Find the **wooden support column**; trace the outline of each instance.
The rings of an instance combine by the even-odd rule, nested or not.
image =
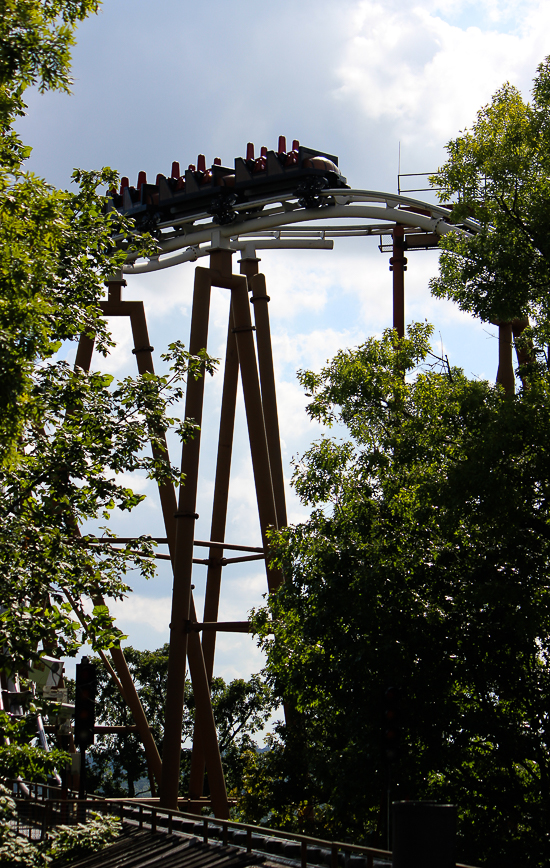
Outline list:
[[[149,769],[157,784],[160,785],[161,775],[161,762],[159,753],[148,724],[145,713],[129,671],[123,651],[119,648],[110,650],[111,657],[124,691],[123,696],[131,711],[138,729],[140,737],[143,743]],[[90,369],[94,346],[94,339],[82,335],[76,354],[75,366],[87,371]],[[122,278],[108,282],[109,301],[102,304],[103,312],[110,303],[120,303],[121,289],[126,283]],[[154,783],[151,779],[152,790]]]
[[[404,273],[407,267],[407,260],[404,255],[405,245],[405,240],[404,227],[400,225],[396,225],[393,230],[393,254],[390,260],[390,269],[393,273],[393,327],[399,338],[403,338],[405,334],[405,311],[404,288]]]
[[[268,543],[266,534],[268,527],[278,527],[263,409],[254,341],[247,282],[247,278],[234,275],[231,284],[234,331],[236,338],[253,468],[263,546],[267,557]],[[280,572],[266,565],[269,592],[277,589],[283,580]]]
[[[287,521],[286,502],[277,403],[268,306],[269,298],[267,294],[265,277],[262,273],[250,277],[249,282],[252,293],[251,301],[254,307],[254,313],[262,402],[277,517],[277,527],[286,527]]]
[[[515,390],[515,377],[514,373],[512,349],[513,349],[512,326],[511,322],[498,322],[499,336],[499,360],[497,374],[496,383],[502,385],[507,395],[514,394]]]
[[[177,513],[172,608],[170,631],[170,642],[160,803],[162,807],[177,808],[181,750],[181,739],[187,654],[197,703],[197,713],[202,721],[200,739],[210,777],[212,803],[216,816],[223,818],[228,816],[228,804],[202,652],[199,635],[189,631],[192,610],[191,585],[196,502],[200,445],[200,430],[183,445],[181,469],[185,476],[185,483],[180,489]],[[196,268],[189,350],[194,354],[207,347],[208,322],[211,288],[210,269]],[[201,424],[204,388],[204,377],[188,380],[186,396],[185,417]]]

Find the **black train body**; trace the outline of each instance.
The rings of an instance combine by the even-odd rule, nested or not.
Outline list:
[[[156,184],[146,183],[145,173],[140,173],[137,187],[129,187],[128,178],[123,178],[120,192],[112,191],[109,207],[135,219],[137,229],[153,231],[160,224],[167,224],[180,219],[212,216],[215,223],[226,224],[233,222],[238,215],[233,206],[239,206],[239,214],[260,213],[263,200],[279,195],[295,194],[302,205],[309,208],[330,204],[330,198],[319,195],[323,189],[349,188],[339,168],[336,156],[298,145],[291,152],[262,150],[261,156],[256,159],[236,158],[234,168],[223,167],[218,160],[207,170],[203,156],[199,157],[198,165],[190,167],[183,175],[179,175],[179,164],[173,163],[172,177],[157,175]],[[241,207],[249,203],[251,207],[249,212]]]

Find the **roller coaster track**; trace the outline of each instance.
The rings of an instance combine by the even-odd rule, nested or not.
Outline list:
[[[479,229],[479,224],[470,218],[457,225],[450,222],[451,208],[431,204],[405,196],[381,192],[339,188],[321,191],[318,197],[327,203],[314,208],[300,206],[296,192],[261,200],[234,206],[235,218],[231,224],[219,225],[205,212],[157,224],[159,252],[147,260],[129,257],[122,271],[126,274],[143,274],[170,267],[208,255],[215,249],[224,248],[232,250],[308,248],[331,249],[335,239],[346,237],[371,236],[391,236],[396,225],[403,227],[408,241],[411,235],[418,236],[410,246],[428,248],[437,246],[437,238],[451,232],[464,232],[474,235]],[[345,225],[331,224],[340,220],[358,220],[357,224]],[[422,236],[430,236],[424,245]]]
[[[258,272],[257,249],[331,249],[340,238],[379,236],[379,250],[391,252],[390,269],[393,273],[393,325],[399,337],[404,335],[404,292],[405,250],[437,248],[440,238],[452,231],[474,235],[480,228],[474,220],[452,223],[450,206],[434,205],[404,195],[348,188],[337,166],[338,159],[294,144],[290,153],[281,137],[278,153],[266,151],[254,161],[253,149],[235,161],[235,169],[224,168],[218,160],[207,170],[202,157],[181,176],[178,163],[173,164],[171,179],[159,174],[155,184],[148,184],[142,172],[134,189],[124,177],[119,191],[112,191],[108,207],[136,220],[135,233],[149,231],[157,241],[157,251],[147,258],[130,252],[122,271],[108,279],[108,297],[101,305],[104,315],[129,318],[139,374],[155,373],[143,302],[121,300],[127,276],[151,273],[210,256],[209,267],[196,268],[189,348],[193,354],[207,346],[210,292],[216,286],[229,290],[230,305],[210,537],[207,541],[195,540],[195,529],[200,433],[183,447],[182,468],[187,480],[177,494],[169,485],[159,490],[166,535],[158,540],[168,548],[174,575],[164,745],[162,765],[121,649],[111,653],[113,668],[108,666],[131,709],[146,750],[152,789],[159,787],[161,804],[168,809],[178,804],[182,712],[187,658],[194,688],[197,712],[189,791],[190,800],[201,799],[206,766],[214,813],[219,817],[228,817],[228,803],[210,700],[209,683],[213,676],[216,631],[247,632],[248,622],[219,622],[218,615],[222,567],[245,560],[265,558],[268,589],[275,592],[283,577],[268,564],[268,529],[287,525],[284,484],[265,276]],[[238,377],[242,384],[262,544],[254,548],[225,543],[226,520]],[[207,564],[204,616],[199,620],[193,601],[192,564]],[[204,380],[188,381],[185,415],[201,423]],[[95,341],[86,335],[80,341],[75,364],[85,370],[90,368]],[[225,559],[224,549],[242,549],[256,554]],[[233,274],[232,252],[241,251],[240,274]],[[208,559],[193,557],[196,545],[208,548]],[[128,235],[114,239],[124,248]]]

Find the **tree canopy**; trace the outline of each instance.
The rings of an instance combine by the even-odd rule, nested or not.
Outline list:
[[[294,485],[304,503],[315,507],[308,521],[273,535],[277,564],[285,572],[286,582],[255,619],[268,659],[266,673],[276,693],[296,711],[265,764],[279,769],[279,803],[271,801],[251,777],[250,811],[271,809],[273,822],[288,821],[290,804],[318,830],[375,841],[379,823],[379,807],[388,772],[383,756],[382,717],[384,691],[393,686],[402,690],[402,751],[393,768],[393,798],[433,798],[458,804],[461,816],[461,858],[476,863],[483,855],[488,864],[511,865],[526,848],[547,862],[545,806],[549,797],[550,609],[550,528],[548,506],[550,467],[546,445],[550,414],[550,379],[544,371],[511,401],[496,386],[466,379],[460,370],[427,370],[429,328],[417,325],[400,344],[392,331],[352,351],[341,352],[320,374],[303,373],[302,380],[312,397],[309,410],[313,417],[346,424],[351,438],[341,443],[324,436],[295,466]]]
[[[124,578],[129,568],[139,568],[146,576],[153,572],[151,544],[147,541],[115,551],[110,546],[79,536],[79,524],[90,519],[107,519],[114,508],[130,510],[142,499],[121,483],[121,474],[141,468],[158,480],[180,482],[179,472],[162,457],[167,428],[175,427],[182,438],[194,435],[194,424],[181,422],[172,411],[181,400],[184,378],[213,371],[213,362],[204,354],[192,358],[179,343],[173,344],[165,358],[172,369],[163,377],[149,374],[115,383],[113,377],[71,369],[58,352],[83,335],[95,338],[97,350],[106,355],[112,343],[100,306],[107,278],[118,272],[129,249],[153,249],[153,239],[133,234],[133,223],[108,210],[103,192],[117,180],[115,171],[74,172],[75,191],[58,191],[24,168],[29,152],[13,129],[13,120],[24,111],[23,95],[28,86],[69,91],[69,62],[76,24],[98,9],[97,0],[25,0],[1,3],[0,118],[4,133],[0,140],[0,520],[1,599],[10,604],[0,614],[3,634],[2,667],[16,673],[47,647],[60,655],[75,653],[85,637],[96,647],[108,647],[120,638],[102,601],[103,596],[119,597],[128,590]],[[83,632],[72,603],[91,597],[95,606]],[[149,458],[144,448],[149,440],[155,444],[157,459]]]
[[[434,295],[450,297],[464,310],[471,312],[485,321],[509,321],[529,315],[547,336],[550,313],[548,290],[550,279],[550,231],[548,227],[548,204],[550,197],[550,59],[546,58],[539,66],[534,82],[531,103],[525,101],[518,90],[508,83],[498,90],[489,104],[479,110],[475,124],[447,144],[448,160],[433,178],[442,202],[455,201],[452,214],[457,221],[467,216],[478,220],[480,232],[472,236],[462,233],[450,233],[441,240],[440,275],[431,282]]]
[[[85,640],[97,650],[116,646],[121,638],[105,604],[105,598],[119,598],[130,590],[125,579],[131,568],[150,576],[154,569],[152,545],[148,538],[117,550],[91,535],[81,536],[79,527],[88,520],[108,522],[113,509],[131,510],[142,500],[123,481],[125,473],[140,469],[155,480],[181,483],[180,472],[169,464],[164,446],[167,429],[174,428],[183,439],[194,435],[195,423],[181,421],[179,410],[186,378],[213,372],[214,362],[203,353],[192,357],[179,342],[172,345],[165,359],[169,372],[159,377],[149,374],[117,382],[102,373],[74,369],[63,360],[69,346],[83,335],[94,338],[98,351],[106,355],[113,344],[100,305],[107,279],[119,272],[128,250],[152,251],[154,239],[134,234],[132,222],[107,209],[104,192],[117,182],[117,173],[108,168],[93,172],[74,171],[72,191],[57,190],[25,168],[29,152],[13,126],[25,109],[24,97],[27,87],[70,92],[70,52],[77,24],[99,9],[99,0],[4,0],[0,5],[0,399],[0,625],[1,632],[0,665],[4,678],[24,678],[31,662],[42,655],[74,656]],[[29,733],[2,719],[1,764],[5,774],[33,768],[36,775],[51,770],[51,761],[39,751],[20,750]],[[31,719],[38,709],[30,691],[22,693]],[[145,448],[150,441],[155,448],[152,459]]]
[[[287,581],[255,616],[255,625],[267,657],[266,675],[275,692],[292,710],[290,726],[280,727],[268,754],[260,756],[249,777],[245,809],[250,820],[269,814],[270,822],[384,844],[384,802],[389,784],[391,798],[419,798],[456,803],[459,810],[459,859],[489,865],[548,865],[547,810],[550,777],[549,465],[550,381],[547,365],[549,250],[547,243],[550,62],[540,64],[530,105],[508,84],[478,114],[476,123],[448,145],[448,160],[435,177],[444,202],[454,195],[453,219],[474,216],[480,224],[478,234],[452,233],[443,238],[439,277],[431,283],[434,294],[449,297],[482,320],[500,323],[530,317],[528,364],[522,365],[522,384],[517,396],[485,381],[473,380],[432,355],[428,325],[412,325],[401,342],[391,330],[353,350],[342,351],[319,373],[298,374],[309,398],[308,413],[326,426],[344,425],[349,436],[341,441],[326,434],[295,462],[293,485],[304,504],[313,508],[309,520],[271,535],[276,562]],[[401,745],[392,763],[384,749],[384,695],[390,687],[400,691]]]

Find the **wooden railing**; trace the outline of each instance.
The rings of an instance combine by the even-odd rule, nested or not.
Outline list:
[[[360,868],[374,868],[374,858],[391,863],[392,855],[391,851],[343,842],[326,840],[300,834],[249,824],[163,808],[148,801],[132,800],[116,798],[107,799],[95,796],[82,800],[75,798],[62,798],[53,794],[60,788],[25,782],[31,795],[17,798],[18,803],[33,803],[41,806],[41,820],[44,830],[60,823],[83,822],[91,812],[105,813],[117,816],[141,828],[149,828],[153,834],[161,829],[200,838],[206,843],[214,841],[244,849],[248,852],[257,852],[275,859],[279,856],[298,863],[304,868],[310,865],[338,868],[345,866]],[[473,868],[475,867],[456,862],[456,868]]]

